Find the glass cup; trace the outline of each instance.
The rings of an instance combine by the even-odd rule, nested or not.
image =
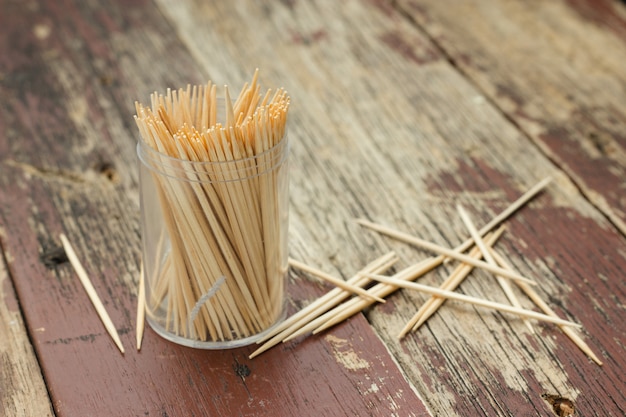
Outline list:
[[[288,139],[286,135],[271,148],[253,157],[224,162],[194,162],[174,158],[159,152],[141,140],[137,146],[140,169],[141,213],[144,274],[146,301],[146,318],[151,327],[164,338],[179,344],[196,348],[215,349],[238,347],[256,342],[284,318],[285,283],[288,266],[287,236],[288,226]]]

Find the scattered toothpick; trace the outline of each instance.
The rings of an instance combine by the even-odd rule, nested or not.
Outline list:
[[[407,323],[398,336],[398,338],[401,338],[411,331],[416,331],[429,317],[433,315],[444,302],[445,298],[435,296],[431,296],[411,319]],[[464,263],[459,265],[441,285],[439,289],[451,291],[458,287],[468,274],[473,270],[473,266]],[[494,232],[487,235],[486,242],[489,245],[493,245],[504,231],[504,227],[502,226]],[[468,256],[478,259],[482,256],[478,247],[474,247]]]
[[[318,327],[314,327],[313,334],[316,334],[331,327],[356,314],[374,303],[361,298],[352,298],[324,315],[315,320]],[[441,262],[440,257],[432,257],[418,263],[410,266],[396,273],[394,277],[400,280],[412,281],[418,278],[437,267]],[[400,287],[383,283],[379,283],[367,290],[368,291],[384,298],[399,289]]]
[[[562,330],[579,348],[583,352],[599,365],[601,366],[603,363],[595,354],[591,349],[572,328],[565,326],[559,326]],[[522,283],[518,283],[518,285],[535,304],[546,314],[553,317],[559,317],[538,295],[533,288]],[[491,247],[490,252],[501,267],[508,269],[512,269],[511,267],[498,252],[497,252]]]
[[[270,332],[259,342],[264,344],[248,357],[253,358],[258,355],[276,345],[304,332],[308,331],[309,327],[318,317],[339,304],[350,296],[351,292],[337,287],[330,291],[287,319]],[[367,265],[353,277],[346,281],[350,284],[356,286],[360,286],[371,281],[371,279],[363,276],[368,273],[382,273],[391,267],[397,260],[395,253],[391,252],[380,257]],[[307,266],[307,272],[317,275],[323,272]],[[370,298],[366,299],[373,303],[374,299]],[[314,323],[313,328],[318,326]]]
[[[466,210],[459,204],[457,208],[462,220],[483,256],[483,257],[487,263],[493,266],[497,266],[498,265],[489,251],[487,246],[483,240]],[[509,282],[498,275],[496,275],[497,282],[503,290],[506,296],[512,305],[521,309],[521,304],[514,292]],[[528,320],[524,320],[525,325],[529,328],[530,332],[534,334],[534,329]]]
[[[494,302],[449,291],[413,282],[402,280],[396,278],[373,274],[367,275],[383,283],[399,287],[417,290],[423,292],[438,296],[465,302],[476,305],[514,314],[524,317],[531,318],[543,321],[566,326],[570,326],[580,328],[580,324],[539,313],[534,311]]]
[[[356,219],[357,223],[368,227],[374,230],[400,238],[405,241],[415,245],[439,254],[474,266],[488,271],[503,277],[517,281],[521,281],[531,285],[537,285],[534,281],[524,277],[515,272],[509,271],[499,267],[491,265],[485,262],[478,260],[454,250],[450,249],[405,233],[393,230],[381,225],[362,219]]]
[[[303,263],[291,258],[288,259],[289,265],[307,272],[311,273],[324,280],[344,290],[381,303],[385,303],[385,300],[377,296],[368,293],[367,291],[360,287],[334,277],[322,271],[317,270]]]
[[[119,349],[121,353],[124,353],[124,348],[115,327],[96,292],[87,274],[79,260],[72,246],[67,238],[64,234],[60,234],[60,238],[65,251],[69,260],[76,272],[81,282],[105,327],[111,337]]]
[[[479,234],[482,236],[504,221],[545,188],[551,181],[551,177],[546,177],[527,191],[515,201],[491,220],[479,230]],[[383,227],[374,223],[361,220],[360,224],[364,226],[369,227],[381,233],[405,242],[411,244],[414,236],[405,234],[387,227]],[[463,252],[469,249],[474,243],[473,239],[469,238],[454,249]]]
[[[136,346],[138,352],[141,348],[144,332],[145,320],[145,285],[144,272],[143,261],[140,268],[140,275],[138,293],[137,310],[136,321],[137,319],[136,328]]]
[[[446,299],[452,299],[517,315],[524,318],[529,328],[533,331],[526,319],[534,319],[556,324],[576,343],[578,347],[597,363],[603,364],[573,329],[582,325],[558,317],[538,296],[531,287],[535,282],[523,277],[513,270],[491,247],[504,230],[503,226],[495,232],[487,234],[494,227],[503,221],[545,187],[551,179],[547,178],[536,185],[478,231],[464,209],[459,205],[458,210],[472,237],[453,249],[448,249],[395,230],[361,219],[356,220],[359,224],[417,246],[422,247],[440,254],[400,271],[391,277],[381,275],[377,272],[365,273],[365,269],[352,279],[358,279],[360,274],[376,280],[380,282],[365,291],[370,297],[361,294],[339,304],[337,300],[324,306],[320,299],[293,316],[293,320],[264,339],[265,344],[252,354],[250,358],[257,356],[281,341],[285,342],[311,331],[316,334],[331,327],[364,309],[375,301],[373,297],[383,298],[400,288],[415,289],[432,295],[401,332],[400,338],[411,330],[416,329],[428,319]],[[496,274],[512,306],[452,292],[475,266],[482,268]],[[463,262],[444,282],[440,289],[411,282],[451,258]],[[507,280],[502,280],[502,276],[512,279],[535,303],[545,314],[522,308],[518,300],[514,296]],[[348,291],[355,293],[360,292],[351,287],[352,278],[345,290],[338,288],[332,290],[344,293],[344,300],[349,295]],[[305,266],[302,268],[323,278],[324,273]],[[461,254],[470,248],[473,243],[477,244],[468,255]],[[485,258],[486,262],[477,261],[481,256]],[[359,285],[355,283],[355,287],[361,288],[364,284]]]
[[[340,322],[370,306],[374,301],[358,298],[352,298],[313,320],[306,325],[288,335],[283,341],[287,341],[310,331],[318,333]],[[546,178],[530,189],[482,228],[479,233],[485,234],[507,218],[537,194],[550,182],[550,178]],[[411,266],[397,273],[396,278],[408,280],[414,280],[435,268],[445,260],[446,256],[440,255]],[[398,287],[381,283],[370,288],[367,292],[383,298],[396,291]],[[470,238],[453,250],[459,253],[468,249],[474,241]],[[373,223],[362,220],[357,222],[370,228]],[[384,233],[391,229],[380,230]]]

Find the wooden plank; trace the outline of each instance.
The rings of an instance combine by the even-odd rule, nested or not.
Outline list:
[[[52,407],[40,369],[27,333],[16,296],[3,259],[0,258],[0,336],[0,370],[0,415],[20,417],[39,416],[53,416]]]
[[[466,236],[454,207],[459,200],[472,209],[473,216],[484,221],[544,175],[555,175],[557,185],[514,219],[502,250],[525,275],[542,276],[543,293],[559,313],[584,323],[585,337],[608,365],[597,369],[551,327],[540,326],[540,336],[530,336],[516,320],[448,303],[424,332],[398,343],[394,335],[423,297],[405,292],[368,312],[368,317],[436,415],[511,415],[548,413],[547,404],[539,397],[544,389],[572,396],[583,415],[620,415],[624,401],[620,370],[624,369],[620,301],[623,297],[624,239],[542,154],[452,66],[438,55],[436,47],[385,3],[333,2],[202,3],[158,2],[167,20],[141,2],[95,9],[88,6],[39,4],[39,9],[23,10],[6,27],[11,67],[1,85],[8,100],[0,117],[2,168],[0,201],[4,216],[2,226],[12,231],[2,246],[17,257],[13,265],[29,325],[49,324],[49,332],[36,340],[59,415],[94,409],[107,413],[181,412],[187,401],[187,414],[211,411],[259,414],[264,400],[269,414],[372,413],[393,408],[423,412],[416,397],[361,317],[319,337],[280,347],[252,362],[245,361],[247,350],[209,353],[177,348],[147,332],[144,353],[120,357],[99,323],[66,263],[47,270],[27,256],[54,249],[58,232],[65,231],[72,238],[122,331],[125,344],[132,345],[133,302],[138,252],[138,221],[133,143],[132,100],[147,96],[148,91],[209,78],[238,85],[257,66],[262,67],[264,83],[285,85],[294,97],[290,131],[293,141],[291,246],[294,257],[347,275],[388,248],[395,248],[407,264],[426,255],[363,230],[349,220],[362,215],[452,246]],[[476,277],[462,287],[469,293],[498,297],[497,283]],[[320,288],[295,278],[290,285],[293,304],[302,303]],[[35,21],[44,25],[27,36],[20,30]],[[369,364],[382,362],[383,368],[359,368],[363,358]],[[34,60],[18,51],[45,51]],[[11,10],[25,6],[4,2],[2,10]],[[180,369],[197,369],[189,380]],[[180,401],[167,405],[168,394]],[[425,278],[435,283],[442,273]],[[92,381],[104,391],[94,393]],[[104,77],[94,85],[94,73]],[[71,361],[70,375],[62,376]],[[27,301],[46,299],[43,305]]]
[[[176,24],[185,43],[213,74],[255,65],[270,70],[271,77],[283,81],[295,99],[290,134],[295,137],[292,222],[296,228],[295,250],[321,265],[331,263],[341,271],[391,247],[409,262],[423,258],[426,254],[365,232],[349,220],[363,215],[453,247],[467,235],[454,207],[458,201],[471,208],[473,217],[485,221],[545,175],[555,176],[555,186],[512,221],[510,235],[501,249],[522,273],[541,279],[541,294],[564,316],[578,319],[587,329],[584,337],[607,364],[598,368],[553,327],[539,326],[539,335],[531,336],[520,321],[450,303],[423,331],[399,343],[394,337],[424,298],[407,292],[372,310],[367,315],[436,415],[512,415],[549,413],[549,406],[541,397],[542,392],[558,392],[574,399],[582,415],[622,415],[624,383],[619,370],[624,368],[625,348],[614,341],[624,338],[620,300],[626,295],[620,273],[626,265],[623,236],[580,194],[572,182],[510,122],[457,69],[438,56],[436,47],[384,3],[343,2],[339,4],[300,2],[283,5],[248,5],[246,14],[231,4],[216,8],[200,3],[188,5],[163,0],[158,3]],[[495,281],[484,275],[468,281],[463,291],[504,300]],[[228,57],[232,65],[213,59],[215,50]],[[230,16],[240,30],[230,39]],[[428,276],[428,282],[439,282],[442,272]],[[196,28],[208,28],[201,36]]]
[[[2,1],[3,53],[2,98],[0,117],[0,202],[3,251],[12,259],[10,266],[52,400],[56,415],[303,415],[429,415],[422,402],[362,315],[323,335],[276,348],[253,361],[246,359],[255,347],[212,352],[188,349],[167,342],[148,329],[140,354],[132,350],[139,249],[139,223],[135,145],[137,134],[132,119],[134,99],[146,99],[151,90],[205,81],[205,70],[177,39],[171,25],[149,2],[110,2],[106,7],[75,2],[52,3],[41,1],[28,4]],[[128,350],[123,357],[112,343],[69,264],[58,253],[60,231],[69,237]],[[294,303],[302,304],[328,288],[293,275],[288,285]]]
[[[532,139],[551,160],[567,173],[581,190],[622,232],[626,234],[626,207],[624,177],[626,169],[626,110],[623,105],[626,92],[626,4],[615,0],[563,0],[547,2],[504,1],[487,8],[482,1],[458,2],[453,1],[403,0],[397,4],[429,34],[455,65],[475,83],[488,100],[493,102]]]

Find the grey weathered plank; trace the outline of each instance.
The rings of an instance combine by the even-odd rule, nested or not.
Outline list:
[[[37,416],[53,416],[52,407],[40,369],[27,333],[16,296],[3,259],[0,258],[0,388],[0,414],[4,416],[24,417]],[[43,329],[37,329],[34,331],[43,331]]]

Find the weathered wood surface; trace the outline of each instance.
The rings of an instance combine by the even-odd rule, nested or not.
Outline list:
[[[626,108],[623,103],[626,96],[626,78],[623,71],[626,58],[626,9],[623,2],[615,0],[577,0],[541,2],[500,1],[488,7],[481,1],[443,1],[399,0],[399,8],[433,39],[455,66],[514,123],[580,188],[582,193],[622,231],[626,234]]]
[[[52,416],[53,414],[49,397],[23,321],[16,296],[8,276],[4,260],[0,258],[0,312],[0,383],[0,415],[5,416],[27,417],[34,416]]]
[[[8,268],[57,415],[428,415],[420,396],[434,415],[550,415],[541,393],[560,393],[574,400],[581,416],[624,415],[626,354],[624,317],[626,250],[623,222],[624,146],[621,127],[626,69],[616,65],[626,53],[620,23],[625,8],[610,2],[612,20],[589,21],[598,11],[580,2],[485,2],[461,10],[438,1],[366,2],[289,2],[119,1],[97,6],[78,2],[0,2],[0,108],[0,240]],[[194,351],[165,342],[148,329],[141,354],[132,351],[139,240],[133,100],[146,100],[151,91],[209,80],[238,86],[259,66],[264,85],[284,85],[293,97],[289,131],[292,141],[292,166],[290,251],[293,257],[346,277],[383,252],[394,248],[402,257],[401,268],[428,254],[361,228],[351,220],[363,216],[452,247],[468,236],[454,208],[460,201],[481,224],[547,174],[556,178],[552,186],[512,219],[498,247],[521,273],[541,281],[540,292],[561,315],[584,324],[584,338],[606,363],[602,368],[592,363],[554,326],[536,324],[534,336],[514,317],[449,302],[418,332],[399,342],[395,336],[425,297],[404,290],[378,306],[323,334],[278,347],[251,361],[246,359],[252,348],[218,352]],[[128,353],[122,357],[105,332],[71,268],[56,251],[60,231],[70,236],[121,334]],[[289,282],[291,312],[322,292],[320,285],[293,274]],[[464,292],[503,301],[500,288],[488,274],[475,272],[460,289]],[[589,117],[596,136],[612,150],[601,157],[584,140]],[[548,60],[558,50],[575,51],[575,65]],[[583,88],[570,88],[587,70],[595,70],[593,80]],[[517,28],[510,44],[496,48],[505,28]],[[440,269],[422,280],[436,285],[446,275]],[[529,63],[531,50],[545,60]],[[17,354],[32,369],[35,359]],[[577,48],[582,38],[589,47]]]

